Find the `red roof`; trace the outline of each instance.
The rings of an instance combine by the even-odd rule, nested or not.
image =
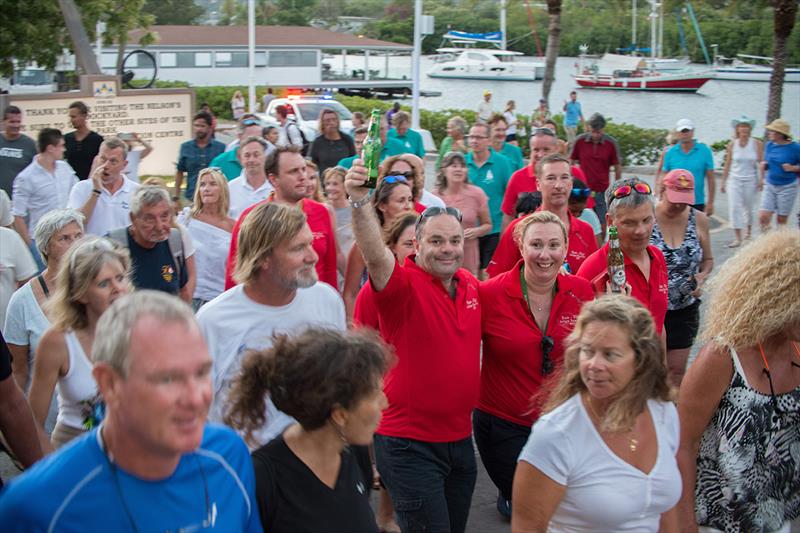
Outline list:
[[[293,26],[256,26],[256,46],[283,48],[335,48],[411,50],[412,46],[367,38],[360,38],[355,35],[334,32],[329,30],[311,27]],[[155,25],[148,29],[158,36],[155,46],[196,47],[231,46],[248,46],[248,26]],[[140,29],[129,32],[129,43],[136,43],[146,31]]]

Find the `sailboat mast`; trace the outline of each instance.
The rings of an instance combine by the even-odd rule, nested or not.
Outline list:
[[[658,14],[657,8],[657,4],[655,0],[650,0],[651,8],[650,18],[651,28],[651,57],[654,61],[656,57],[657,36]]]

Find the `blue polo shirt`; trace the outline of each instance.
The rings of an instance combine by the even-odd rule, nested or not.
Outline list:
[[[502,149],[499,153],[507,158],[512,167],[512,171],[518,170],[524,167],[524,163],[522,150],[518,147],[512,144],[505,142]]]
[[[380,155],[380,161],[382,161],[388,157],[402,154],[408,152],[403,144],[396,139],[386,137],[388,138],[382,147]],[[341,159],[337,165],[346,169],[351,168],[354,160],[362,156],[358,153],[353,156]]]
[[[199,171],[210,166],[213,160],[219,155],[225,152],[225,144],[215,139],[211,139],[207,145],[203,148],[199,147],[195,139],[192,139],[181,144],[177,165],[177,171],[186,172],[188,177],[187,182],[185,196],[189,201],[193,199],[196,182]]]
[[[421,135],[416,131],[409,129],[404,136],[400,136],[396,130],[393,128],[387,132],[387,139],[394,139],[400,142],[404,147],[403,153],[412,153],[424,159],[425,154],[424,143]]]
[[[694,145],[688,153],[684,152],[681,148],[680,142],[668,150],[664,158],[663,168],[663,172],[667,172],[675,169],[684,169],[691,172],[694,178],[695,184],[695,204],[705,204],[705,180],[706,172],[714,169],[714,164],[712,152],[706,144],[695,141]]]
[[[764,159],[767,163],[766,181],[772,185],[779,186],[791,184],[795,182],[800,174],[793,172],[785,172],[781,166],[785,163],[796,165],[800,164],[800,145],[796,142],[791,142],[787,144],[777,144],[771,141],[766,143],[764,155]]]
[[[220,168],[228,182],[240,176],[242,172],[242,167],[238,159],[238,151],[239,147],[238,146],[232,150],[227,151],[215,157],[212,161],[210,166]]]
[[[564,127],[575,127],[579,125],[580,119],[582,113],[581,104],[576,101],[574,102],[570,101],[565,104],[565,110]]]
[[[481,188],[488,195],[488,202],[492,225],[491,233],[499,233],[502,220],[501,206],[505,191],[513,171],[507,158],[490,149],[490,155],[487,161],[479,167],[474,163],[472,151],[465,155],[469,179],[471,183]]]

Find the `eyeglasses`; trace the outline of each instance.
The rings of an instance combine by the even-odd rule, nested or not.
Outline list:
[[[556,136],[556,134],[553,129],[546,127],[539,127],[533,129],[531,134],[532,136],[543,135],[554,137]]]
[[[571,197],[579,199],[583,199],[588,198],[591,193],[591,189],[587,188],[572,188]]]
[[[423,220],[435,216],[446,214],[455,217],[460,223],[462,220],[462,214],[460,210],[454,207],[443,207],[433,206],[425,209],[420,215],[416,223],[416,227],[419,227]]]
[[[551,374],[554,369],[554,364],[550,357],[551,354],[554,347],[554,339],[549,336],[543,336],[540,345],[542,356],[542,363],[541,372],[543,376]]]
[[[652,194],[652,189],[646,182],[638,182],[632,185],[628,184],[622,185],[613,190],[611,195],[612,197],[611,201],[629,196],[634,192],[647,195]]]
[[[486,139],[490,138],[488,136],[474,135],[470,135],[466,136],[467,140],[479,140]]]

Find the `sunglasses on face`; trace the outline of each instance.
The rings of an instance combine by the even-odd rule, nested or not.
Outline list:
[[[682,133],[687,133],[693,131],[693,130],[686,128],[679,130],[681,134]]]
[[[549,336],[542,337],[540,346],[542,354],[542,363],[541,372],[543,376],[551,374],[554,369],[554,364],[550,357],[551,354],[554,347],[554,339]]]
[[[571,193],[571,198],[581,199],[585,199],[589,197],[591,193],[591,189],[587,188],[572,188]]]
[[[613,190],[611,201],[629,196],[630,195],[635,192],[639,194],[643,194],[647,195],[652,194],[651,186],[644,182],[639,182],[632,185],[622,185]]]
[[[427,208],[420,214],[416,224],[417,228],[423,220],[435,216],[446,214],[455,217],[460,223],[462,220],[462,214],[459,209],[452,207],[442,207],[435,206]]]

